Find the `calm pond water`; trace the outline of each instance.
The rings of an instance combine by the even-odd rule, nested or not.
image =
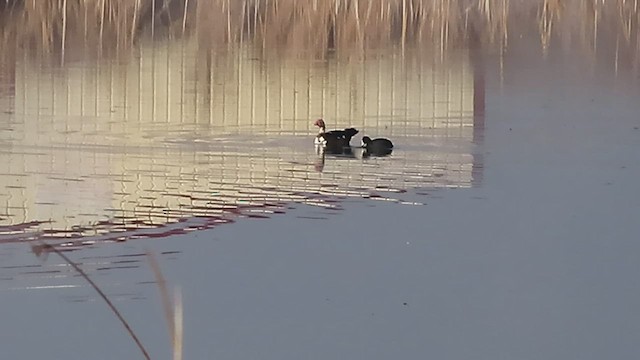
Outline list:
[[[376,359],[433,357],[440,359],[571,359],[634,358],[640,354],[639,272],[640,156],[640,95],[637,72],[557,52],[544,57],[536,47],[516,46],[501,56],[460,49],[439,57],[428,51],[394,48],[368,54],[363,60],[329,58],[325,61],[258,56],[242,46],[217,55],[203,54],[187,39],[142,44],[128,57],[114,61],[67,60],[63,66],[25,55],[0,68],[0,245],[1,344],[6,358],[114,359],[143,357],[123,327],[89,283],[53,250],[62,252],[81,267],[123,314],[153,358],[171,358],[170,326],[166,322],[159,282],[147,252],[155,255],[171,293],[178,291],[183,299],[184,359]],[[364,158],[357,147],[350,156],[322,155],[313,146],[314,120],[322,116],[331,128],[357,127],[355,146],[363,135],[389,137],[397,145],[390,156]]]

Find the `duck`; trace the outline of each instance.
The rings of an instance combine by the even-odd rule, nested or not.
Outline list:
[[[315,145],[320,145],[332,150],[334,152],[350,146],[350,139],[359,132],[356,128],[346,128],[343,130],[332,130],[327,132],[325,123],[323,119],[317,119],[313,125],[319,127],[319,132],[314,141]]]
[[[393,147],[393,143],[388,139],[384,138],[380,138],[372,139],[365,135],[362,139],[362,144],[361,146],[364,150],[363,157],[367,157],[371,155],[378,156],[383,156],[391,154]]]

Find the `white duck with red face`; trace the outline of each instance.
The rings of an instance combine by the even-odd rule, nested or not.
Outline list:
[[[351,138],[358,133],[358,130],[354,128],[347,128],[343,130],[338,130],[326,131],[326,127],[325,123],[323,119],[319,119],[314,122],[314,126],[316,126],[319,128],[319,132],[314,141],[315,144],[333,148],[344,147],[349,147]]]
[[[325,123],[324,123],[323,119],[319,119],[314,122],[314,126],[315,126],[319,127],[319,131],[316,137],[315,138],[314,143],[317,145],[323,145],[323,147],[326,143],[324,136],[326,129]]]

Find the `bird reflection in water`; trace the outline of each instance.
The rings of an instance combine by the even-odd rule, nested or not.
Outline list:
[[[385,138],[380,138],[372,139],[365,135],[362,139],[362,144],[354,153],[354,148],[351,147],[342,143],[334,143],[316,144],[315,148],[318,157],[314,165],[315,171],[322,172],[324,168],[327,156],[337,159],[354,159],[358,158],[365,159],[372,157],[383,157],[391,155],[393,151],[393,143],[389,140]]]
[[[377,157],[382,157],[387,156],[392,154],[393,149],[391,148],[384,148],[386,149],[371,150],[367,149],[363,149],[362,154],[362,158]]]
[[[349,146],[333,147],[329,147],[322,145],[316,145],[315,148],[318,156],[315,162],[314,167],[317,172],[322,172],[324,168],[327,155],[331,158],[338,159],[356,159],[357,157],[353,150],[353,148]]]

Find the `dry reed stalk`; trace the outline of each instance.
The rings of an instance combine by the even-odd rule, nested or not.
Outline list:
[[[67,23],[67,0],[63,0],[62,11],[62,27],[61,48],[61,61],[64,62],[65,50],[66,41]]]
[[[174,326],[173,349],[173,356],[174,360],[182,360],[183,356],[183,335],[184,331],[183,322],[183,309],[182,294],[180,289],[176,288],[174,295]]]
[[[110,309],[120,321],[143,354],[146,359],[150,359],[150,356],[133,330],[123,316],[102,290],[100,288],[76,263],[69,258],[61,251],[54,246],[52,246],[43,242],[38,251],[42,253],[54,252],[75,269],[91,286],[107,304]]]
[[[182,355],[182,336],[183,332],[182,319],[182,304],[180,295],[177,289],[175,295],[173,307],[171,303],[171,297],[169,293],[167,283],[161,271],[160,266],[155,255],[151,252],[147,250],[146,254],[158,286],[163,307],[164,315],[168,325],[173,348],[174,359],[181,359]]]
[[[100,10],[99,27],[100,28],[99,33],[100,44],[102,44],[102,39],[104,38],[104,34],[105,14],[105,7],[106,5],[105,0],[101,0]]]
[[[171,303],[167,288],[167,284],[164,277],[161,272],[159,264],[154,254],[147,250],[146,254],[148,259],[157,284],[160,292],[160,296],[162,301],[165,318],[169,327],[170,331],[171,338],[175,337],[174,336],[175,328],[173,320],[173,316]]]
[[[183,17],[182,26],[182,34],[184,37],[186,28],[187,20],[188,8],[189,4],[189,0],[185,0],[184,3]]]
[[[401,39],[401,43],[403,51],[404,51],[405,46],[407,39],[407,20],[408,16],[407,11],[408,11],[407,7],[406,0],[402,0],[402,22]]]
[[[135,0],[135,2],[133,14],[133,18],[131,22],[131,28],[130,32],[132,36],[131,37],[131,41],[133,41],[135,32],[138,24],[138,19],[140,7],[140,0]]]
[[[508,28],[509,8],[509,4],[510,6],[509,0],[502,0],[502,10],[500,20],[499,31],[502,35],[501,37],[502,41],[501,48],[504,49],[508,46]]]

